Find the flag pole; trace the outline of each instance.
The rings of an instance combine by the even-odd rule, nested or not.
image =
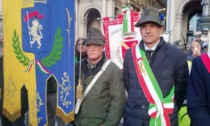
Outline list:
[[[76,96],[77,99],[81,99],[82,97],[82,93],[83,89],[82,84],[81,69],[81,63],[82,55],[81,57],[82,52],[81,54],[82,45],[80,45],[80,46],[79,50],[80,48],[79,53],[80,54],[79,61],[79,78],[77,87]],[[78,41],[78,43],[79,43],[79,42]],[[83,42],[82,43],[83,45]]]
[[[31,48],[32,46],[31,40],[30,29],[29,19],[28,10],[27,12],[27,17],[28,21],[27,19],[29,33],[28,32],[29,36],[30,42]]]

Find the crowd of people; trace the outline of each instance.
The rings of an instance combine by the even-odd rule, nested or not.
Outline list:
[[[78,94],[75,103],[75,120],[70,124],[76,126],[116,126],[119,124],[122,117],[123,117],[123,126],[178,126],[178,114],[184,103],[187,104],[188,113],[191,120],[191,125],[196,126],[206,126],[210,124],[210,86],[208,85],[210,81],[210,54],[207,53],[208,42],[201,42],[200,37],[196,35],[194,40],[191,44],[190,49],[186,52],[167,42],[160,36],[164,30],[164,19],[160,18],[160,13],[158,9],[151,7],[147,7],[141,16],[141,20],[134,25],[138,27],[142,38],[139,43],[126,51],[123,66],[123,70],[120,70],[117,65],[107,58],[104,52],[105,41],[102,32],[97,28],[90,28],[86,38],[79,38],[76,42],[75,51],[75,87],[77,87],[80,82],[80,89],[75,89]],[[52,98],[48,100],[48,105],[56,104],[56,100],[51,100],[56,98],[56,88],[51,88],[50,88],[48,96],[52,96]],[[49,110],[48,119],[55,119],[55,105]],[[49,82],[54,87],[56,87],[56,85],[52,78]],[[52,120],[52,123],[48,126],[54,126],[55,120]],[[189,66],[187,61],[192,62],[192,65]],[[79,98],[79,90],[83,92]],[[61,123],[57,126],[62,126],[66,124]],[[2,116],[2,119],[7,117]],[[5,126],[9,126],[7,123]]]

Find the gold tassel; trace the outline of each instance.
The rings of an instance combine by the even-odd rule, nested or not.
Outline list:
[[[80,80],[79,78],[78,83],[76,93],[76,97],[77,99],[81,99],[82,97],[83,90],[81,78]]]

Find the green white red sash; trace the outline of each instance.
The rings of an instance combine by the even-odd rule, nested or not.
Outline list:
[[[170,126],[170,119],[168,114],[172,114],[173,113],[174,105],[173,99],[174,97],[174,85],[170,92],[168,96],[165,98],[163,98],[163,95],[158,83],[152,71],[148,61],[145,54],[145,51],[139,48],[137,44],[136,46],[133,46],[132,49],[131,49],[134,62],[137,75],[140,85],[149,103],[150,103],[148,113],[151,117],[150,122],[150,126]]]
[[[201,58],[205,66],[209,73],[210,73],[210,58],[208,54],[203,54],[202,53]]]

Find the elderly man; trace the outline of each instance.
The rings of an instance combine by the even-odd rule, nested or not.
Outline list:
[[[76,126],[117,126],[119,122],[122,117],[125,100],[125,89],[122,77],[122,71],[118,68],[116,64],[107,59],[103,52],[105,43],[104,38],[100,30],[96,28],[91,28],[88,33],[85,43],[87,47],[87,58],[81,60],[81,77],[79,74],[79,63],[76,64],[76,82],[80,76],[82,84],[83,92],[82,98],[78,98],[76,103],[75,114],[76,112],[75,118],[75,122]]]
[[[190,62],[191,61],[196,57],[201,55],[201,47],[199,43],[195,41],[193,41],[190,46],[190,52],[191,53],[187,54],[187,58]]]
[[[128,97],[124,109],[124,126],[178,126],[177,118],[178,112],[186,96],[187,84],[188,76],[189,76],[186,56],[183,51],[165,42],[163,38],[160,36],[163,31],[164,27],[164,17],[157,8],[147,7],[141,17],[140,21],[135,24],[136,27],[140,27],[140,31],[142,39],[138,45],[132,47],[126,51],[124,62],[123,73],[124,82],[128,93]]]

